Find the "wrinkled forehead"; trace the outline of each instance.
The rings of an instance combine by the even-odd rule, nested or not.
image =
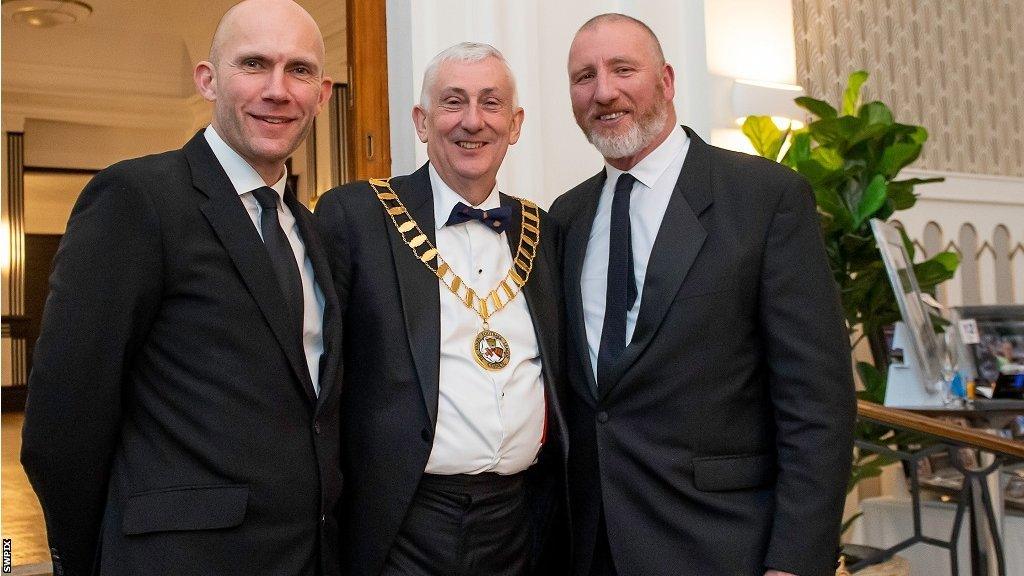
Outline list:
[[[580,30],[574,38],[569,50],[568,67],[570,72],[582,67],[599,64],[612,64],[620,62],[642,62],[656,65],[660,63],[659,51],[655,42],[647,31],[631,21],[621,20],[598,23]]]
[[[511,96],[513,89],[512,80],[509,71],[498,59],[491,57],[476,61],[447,61],[440,64],[433,87],[435,96],[439,97],[447,92],[457,92],[472,95],[487,93],[504,96]]]

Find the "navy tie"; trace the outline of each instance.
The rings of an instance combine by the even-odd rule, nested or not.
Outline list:
[[[262,209],[260,226],[263,240],[270,257],[272,266],[290,311],[290,315],[300,335],[303,329],[304,307],[303,291],[301,277],[294,253],[284,231],[280,226],[277,209],[280,196],[274,189],[264,186],[252,191]]]
[[[627,312],[631,309],[637,298],[637,290],[634,277],[629,215],[630,197],[635,177],[628,173],[622,173],[616,182],[611,212],[610,224],[606,303],[598,356],[597,376],[598,388],[611,383],[604,381],[626,348],[626,324]]]
[[[501,207],[485,210],[473,208],[459,201],[455,206],[452,211],[449,218],[445,224],[447,226],[461,224],[470,220],[477,220],[483,223],[490,229],[499,234],[505,230],[513,214],[513,208],[509,206]]]

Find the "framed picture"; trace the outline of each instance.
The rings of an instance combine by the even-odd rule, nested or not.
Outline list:
[[[918,372],[922,385],[929,389],[936,383],[942,381],[940,342],[933,328],[928,306],[924,302],[922,294],[913,271],[913,264],[904,244],[903,237],[898,228],[874,218],[871,223],[875,238],[889,277],[906,329],[906,338],[910,351],[904,350],[904,357],[912,355],[918,368]]]
[[[996,305],[994,306],[967,306],[957,307],[956,311],[960,319],[973,321],[968,323],[975,332],[970,340],[963,339],[973,343],[964,345],[968,351],[967,357],[973,364],[973,375],[979,385],[993,386],[999,376],[1001,369],[1010,364],[1024,365],[1024,305]]]

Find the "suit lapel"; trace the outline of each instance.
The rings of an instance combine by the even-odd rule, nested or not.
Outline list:
[[[527,303],[531,319],[538,341],[546,386],[554,382],[555,375],[553,368],[559,360],[557,354],[557,319],[559,315],[556,301],[550,297],[555,291],[550,270],[543,252],[548,246],[545,241],[550,242],[555,239],[546,236],[547,229],[542,228],[540,245],[533,262],[533,267],[528,282],[523,288],[523,296]],[[506,228],[506,237],[514,260],[520,241],[521,230],[520,201],[503,194],[501,194],[501,205],[515,209],[513,217]]]
[[[439,281],[414,255],[411,249],[406,245],[388,217],[384,215],[389,232],[388,237],[398,278],[402,309],[409,344],[427,410],[432,423],[436,424],[439,389],[440,322]],[[431,186],[426,164],[405,179],[395,180],[393,186],[409,213],[432,243],[436,244],[436,239]]]
[[[559,445],[564,457],[568,457],[568,443],[563,440],[568,437],[563,410],[563,399],[559,392],[559,380],[562,375],[562,364],[559,327],[560,315],[557,287],[557,270],[550,266],[551,259],[557,262],[557,253],[553,256],[551,251],[558,247],[548,218],[542,216],[540,243],[527,284],[522,289],[537,339],[541,357],[547,416],[546,426],[555,426],[548,430],[560,439]],[[515,215],[506,228],[506,236],[513,259],[517,253],[520,239],[522,219],[515,211]],[[501,194],[501,205],[511,207],[518,211],[521,207],[520,202],[511,197]]]
[[[319,375],[320,391],[317,400],[318,409],[328,397],[335,382],[334,376],[339,357],[334,353],[338,350],[340,324],[336,320],[339,306],[331,274],[327,264],[327,256],[307,208],[298,201],[290,187],[285,195],[285,201],[295,218],[306,250],[306,254],[312,264],[316,283],[324,297],[324,308],[322,326],[323,353]]]
[[[653,246],[644,282],[640,308],[632,339],[610,379],[614,383],[600,390],[600,396],[604,397],[620,382],[627,371],[634,364],[651,342],[696,258],[707,235],[698,218],[712,204],[710,158],[708,146],[688,128],[684,127],[690,139],[689,149]]]
[[[577,391],[584,397],[597,396],[597,386],[591,361],[582,302],[582,291],[581,282],[582,270],[601,191],[607,175],[603,170],[587,182],[588,189],[582,199],[579,215],[574,219],[569,230],[565,232],[565,277],[565,290],[568,335],[572,345],[576,346],[576,352],[582,363],[588,389]]]
[[[300,339],[296,337],[287,315],[288,307],[275,277],[268,253],[263,249],[260,237],[237,193],[200,132],[183,149],[190,166],[194,186],[208,198],[200,207],[231,258],[284,352],[288,362],[311,402],[316,401]]]

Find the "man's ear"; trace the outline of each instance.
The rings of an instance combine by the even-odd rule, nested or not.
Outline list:
[[[662,81],[661,81],[663,92],[667,101],[670,101],[674,99],[675,93],[674,83],[675,75],[673,67],[669,64],[665,62],[662,72]]]
[[[512,117],[512,123],[510,131],[509,144],[515,144],[518,140],[520,136],[522,124],[524,120],[524,109],[520,107],[515,110],[515,111]]]
[[[318,98],[317,109],[317,115],[322,111],[323,107],[331,97],[332,91],[333,83],[330,77],[325,76],[321,81],[320,88],[320,92]]]
[[[419,105],[415,105],[412,111],[412,119],[418,136],[421,142],[426,143],[427,141],[427,129],[426,125],[427,115],[426,111]]]
[[[193,79],[198,93],[206,100],[212,102],[216,100],[217,93],[215,72],[213,64],[207,61],[202,61],[196,64],[193,74]]]

